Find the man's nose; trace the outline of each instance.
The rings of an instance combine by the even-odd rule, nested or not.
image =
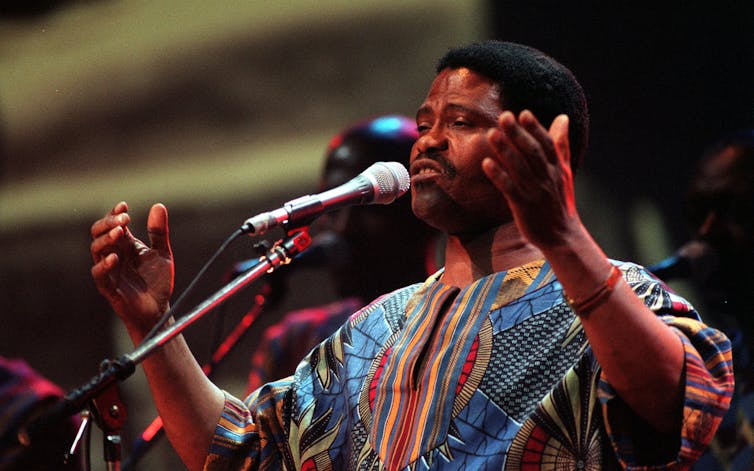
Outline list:
[[[717,213],[713,210],[707,213],[704,220],[697,230],[697,234],[700,239],[705,239],[710,237],[713,233],[719,221]]]
[[[419,153],[426,153],[433,150],[447,150],[448,143],[447,141],[447,137],[441,126],[435,125],[429,130],[420,135],[415,144],[415,146]]]

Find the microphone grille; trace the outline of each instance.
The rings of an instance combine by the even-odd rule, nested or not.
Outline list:
[[[373,183],[375,192],[372,203],[377,204],[389,204],[402,195],[407,192],[410,186],[410,178],[407,170],[401,163],[395,162],[377,162],[364,171],[363,175],[367,176]]]

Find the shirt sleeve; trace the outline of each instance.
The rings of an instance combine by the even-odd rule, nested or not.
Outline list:
[[[686,469],[698,459],[710,441],[729,406],[733,391],[733,374],[730,342],[723,333],[704,324],[688,302],[671,292],[661,283],[652,278],[645,278],[640,269],[634,269],[635,273],[625,272],[627,280],[637,294],[682,340],[684,351],[684,393],[680,428],[673,434],[664,434],[656,431],[634,414],[605,380],[599,380],[599,395],[608,435],[617,458],[625,469],[639,471],[681,469]]]
[[[204,470],[260,470],[305,469],[313,463],[327,462],[331,443],[345,430],[342,426],[343,418],[348,412],[347,398],[343,391],[343,382],[339,376],[344,374],[343,360],[344,338],[348,338],[350,326],[346,324],[317,346],[300,362],[295,374],[279,381],[267,383],[241,401],[226,392],[224,408],[215,429],[215,433],[205,463]]]
[[[390,294],[379,298],[353,314],[351,319],[312,349],[299,364],[294,375],[281,380],[265,384],[242,401],[226,393],[224,408],[217,424],[204,466],[205,470],[235,470],[330,469],[339,467],[331,463],[331,450],[341,448],[348,432],[347,423],[350,416],[348,384],[361,384],[368,371],[357,367],[354,376],[346,365],[345,351],[352,341],[352,319],[363,319],[375,312],[380,320],[383,315],[382,302],[400,302],[402,294],[395,300]],[[397,291],[408,296],[416,289],[417,285]],[[386,336],[392,332],[385,327]],[[374,341],[374,348],[381,344]],[[369,359],[372,352],[366,354]]]
[[[280,452],[285,448],[286,440],[283,425],[283,413],[285,406],[293,392],[291,377],[280,381],[267,384],[241,401],[225,391],[225,405],[217,425],[204,467],[208,471],[230,470],[243,471],[262,469],[283,469]]]

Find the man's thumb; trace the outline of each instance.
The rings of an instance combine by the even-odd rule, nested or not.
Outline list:
[[[169,239],[168,218],[167,208],[162,203],[157,203],[152,206],[149,213],[147,227],[151,247],[156,250],[162,255],[168,257],[172,256]]]

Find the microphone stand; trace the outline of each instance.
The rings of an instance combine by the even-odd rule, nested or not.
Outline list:
[[[267,303],[272,289],[267,283],[254,298],[254,304],[240,320],[235,327],[213,353],[210,361],[202,366],[202,370],[208,377],[212,375],[214,368],[218,366],[248,331],[261,313]],[[158,415],[141,433],[131,448],[131,452],[126,456],[122,467],[122,471],[130,470],[149,450],[164,433],[162,418]]]
[[[120,395],[117,383],[112,383],[91,400],[91,411],[95,421],[101,429],[103,437],[103,451],[106,468],[107,471],[118,471],[121,453],[121,430],[127,418],[127,408]]]
[[[174,323],[141,344],[132,352],[121,356],[114,360],[105,360],[102,364],[100,373],[78,388],[70,392],[46,413],[18,433],[18,441],[27,446],[31,445],[37,434],[46,428],[84,409],[89,402],[94,403],[98,411],[92,415],[110,421],[102,425],[103,420],[96,421],[103,429],[106,441],[105,454],[108,470],[120,470],[120,439],[118,430],[125,419],[125,407],[117,396],[116,382],[126,380],[135,370],[135,366],[178,335],[189,326],[250,283],[283,265],[288,264],[312,243],[307,226],[288,229],[287,237],[276,242],[260,259],[259,263],[227,284],[187,314],[177,319]],[[97,406],[98,401],[102,407]]]

